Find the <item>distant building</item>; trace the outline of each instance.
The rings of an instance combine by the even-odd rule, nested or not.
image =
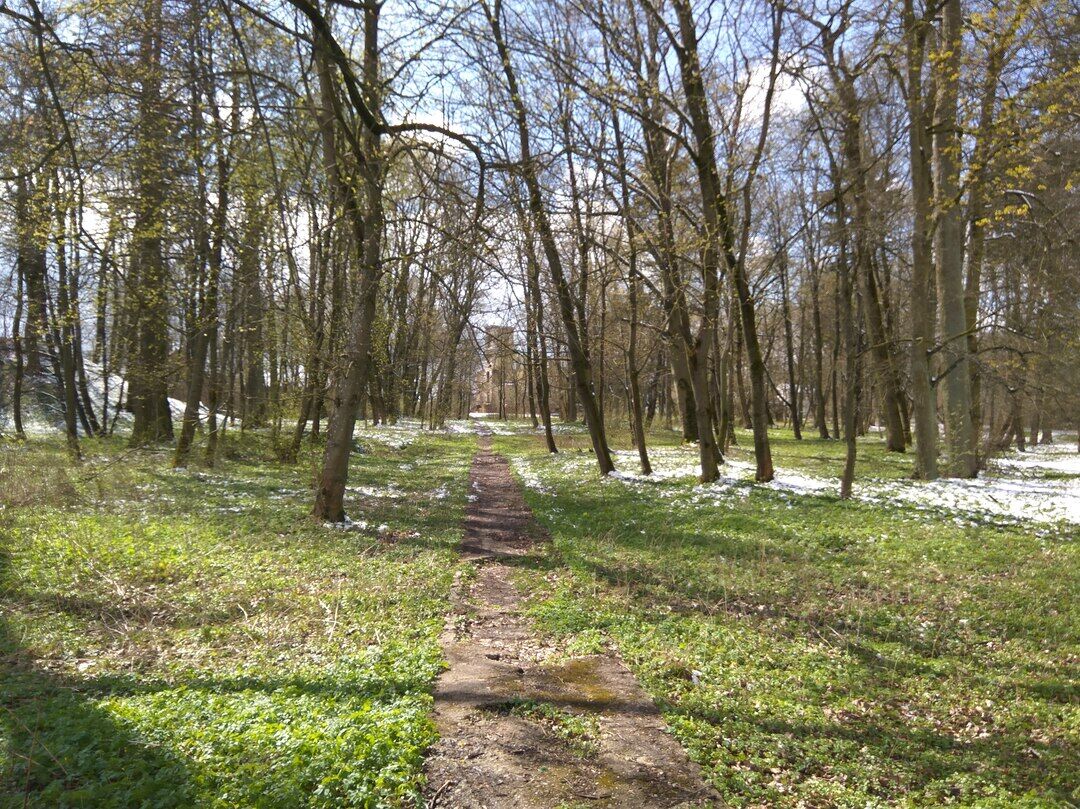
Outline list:
[[[483,361],[474,386],[474,400],[471,410],[504,418],[517,410],[518,370],[515,362],[514,339],[514,328],[509,326],[495,326],[487,329],[483,345]]]

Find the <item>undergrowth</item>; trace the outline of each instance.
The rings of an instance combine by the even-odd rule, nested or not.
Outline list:
[[[413,804],[419,792],[423,752],[434,739],[429,685],[442,664],[437,641],[454,572],[472,437],[422,437],[399,449],[362,439],[353,458],[347,508],[361,530],[343,531],[321,526],[308,515],[318,448],[309,448],[297,465],[280,465],[267,436],[237,433],[225,444],[217,467],[172,471],[167,450],[128,450],[119,439],[85,440],[86,462],[72,465],[61,441],[41,440],[0,446],[0,694],[1,806],[79,807],[323,807]]]
[[[533,480],[526,499],[553,540],[543,561],[517,573],[539,629],[572,649],[617,648],[658,703],[673,731],[732,806],[1073,806],[1080,800],[1080,676],[1080,570],[1076,532],[1069,526],[1033,529],[955,523],[901,508],[755,489],[704,502],[694,499],[692,481],[678,480],[633,487],[544,461],[544,446],[532,435],[498,437],[497,450],[525,458]],[[834,467],[843,451],[836,442],[789,440],[773,443],[778,465]],[[904,462],[870,446],[864,462],[878,475],[887,463],[905,475]],[[614,448],[627,448],[626,436],[614,435]]]

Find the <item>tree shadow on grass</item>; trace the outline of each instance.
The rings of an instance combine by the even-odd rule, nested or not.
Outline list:
[[[91,598],[43,599],[11,572],[9,555],[0,549],[0,807],[189,807],[205,805],[209,795],[229,793],[238,805],[297,807],[306,804],[317,789],[344,805],[402,794],[415,787],[402,767],[429,732],[411,717],[424,706],[416,700],[429,688],[431,669],[365,659],[333,667],[217,675],[185,670],[166,674],[115,672],[96,674],[75,672],[74,661],[49,661],[25,646],[15,614],[30,620],[48,607],[61,620],[90,626],[109,606]]]
[[[940,648],[936,639],[869,623],[853,623],[840,611],[823,610],[795,594],[782,603],[768,600],[736,578],[720,589],[705,575],[687,575],[679,549],[687,545],[707,545],[731,565],[746,561],[771,565],[793,561],[812,568],[831,559],[813,552],[792,555],[768,541],[732,538],[730,533],[759,533],[769,525],[748,514],[732,514],[706,532],[697,532],[677,519],[644,519],[645,524],[664,524],[662,536],[638,536],[637,530],[618,530],[594,538],[566,523],[556,527],[565,536],[548,558],[530,566],[543,570],[567,565],[626,595],[659,621],[667,620],[648,608],[659,603],[689,617],[704,617],[706,610],[739,619],[741,625],[767,638],[781,632],[788,640],[823,643],[843,651],[843,683],[818,684],[806,680],[799,686],[808,704],[829,705],[839,693],[876,707],[869,716],[853,716],[842,722],[797,722],[778,715],[764,718],[755,706],[756,693],[749,693],[742,708],[710,709],[695,699],[660,704],[670,720],[708,723],[730,736],[741,723],[750,735],[764,734],[776,738],[776,750],[788,745],[784,739],[802,740],[811,749],[835,743],[834,759],[854,765],[861,749],[876,758],[890,760],[909,780],[902,790],[917,790],[932,780],[947,785],[977,771],[984,786],[1018,795],[1030,791],[1068,805],[1070,764],[1076,754],[1063,741],[1044,738],[1025,722],[994,727],[991,714],[957,718],[938,708],[927,708],[927,721],[942,721],[942,728],[925,728],[902,716],[891,717],[890,701],[910,680],[932,682],[946,669],[964,665],[964,646]],[[1057,665],[1029,663],[1022,683],[1015,678],[1015,661],[994,661],[964,674],[974,689],[1006,695],[1010,687],[1026,691],[1049,706],[1074,704],[1076,691]],[[619,525],[626,512],[590,490],[578,491],[564,508],[596,525]],[[969,721],[970,739],[954,737],[948,727]],[[896,797],[897,783],[880,785],[882,797]],[[813,753],[796,759],[800,768],[823,756]],[[970,700],[959,698],[956,709],[978,709]],[[605,619],[586,615],[585,622],[594,627]],[[662,504],[642,503],[644,509],[663,508]]]
[[[186,762],[150,744],[98,703],[109,692],[88,693],[86,686],[90,683],[46,668],[22,647],[16,632],[5,617],[11,585],[9,575],[10,555],[0,548],[0,727],[3,731],[3,762],[0,771],[0,807],[119,807],[134,806],[179,807],[192,805],[190,773]]]
[[[996,732],[980,738],[959,739],[943,731],[914,725],[907,720],[869,717],[839,721],[804,721],[756,715],[748,704],[746,711],[691,708],[660,701],[658,705],[668,720],[702,721],[725,729],[724,734],[738,740],[741,726],[751,735],[764,734],[776,741],[768,745],[799,768],[800,779],[834,776],[837,765],[857,769],[868,775],[878,770],[870,762],[891,761],[890,774],[868,788],[881,799],[894,800],[904,793],[917,803],[977,796],[960,794],[958,780],[977,772],[984,787],[998,794],[1038,796],[1042,800],[1065,806],[1072,805],[1070,774],[1074,753],[1065,742],[1034,741],[1022,733]],[[819,753],[802,754],[804,746],[809,750],[832,749],[826,758]],[[919,794],[929,786],[932,792]]]
[[[705,530],[674,517],[657,518],[648,513],[667,506],[647,499],[635,503],[649,516],[645,523],[664,523],[663,532],[644,535],[632,530],[616,530],[583,544],[581,537],[589,533],[556,526],[551,532],[568,534],[535,568],[546,570],[568,565],[632,596],[637,602],[663,604],[675,613],[697,616],[720,613],[756,621],[781,619],[786,631],[844,649],[871,670],[923,675],[933,674],[935,668],[912,660],[954,657],[956,650],[941,647],[934,633],[903,632],[861,621],[853,628],[847,616],[828,607],[819,588],[779,594],[741,583],[737,576],[720,581],[701,574],[698,555],[709,564],[738,566],[749,563],[759,570],[779,569],[785,575],[818,576],[829,585],[829,569],[837,559],[833,548],[793,547],[791,543],[774,537],[775,528],[766,516],[736,511],[726,512]],[[588,516],[598,524],[620,525],[625,515],[625,503],[588,492],[575,491],[572,509]],[[881,651],[877,646],[901,646],[910,653],[901,661]],[[1037,627],[1024,625],[1011,628],[1011,634],[1038,635]],[[1051,678],[1061,671],[1048,665],[1033,672]],[[803,503],[804,510],[832,507],[830,501]],[[841,604],[846,593],[840,584],[834,594]],[[1042,617],[1032,612],[1027,620],[1038,621]]]
[[[24,669],[3,675],[2,723],[7,737],[6,761],[0,779],[0,806],[82,807],[115,806],[183,807],[193,805],[189,768],[184,761],[148,743],[72,683],[38,669]]]

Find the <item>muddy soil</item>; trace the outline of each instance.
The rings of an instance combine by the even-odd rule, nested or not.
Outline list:
[[[440,641],[449,666],[436,683],[434,717],[441,737],[428,758],[426,804],[430,807],[636,807],[721,806],[715,792],[705,785],[701,772],[667,730],[656,707],[615,654],[556,659],[521,614],[522,596],[512,582],[513,565],[525,562],[542,539],[505,459],[490,452],[490,438],[484,435],[470,474],[473,499],[467,506],[462,554],[477,565],[476,577],[460,581],[455,589],[454,607]]]

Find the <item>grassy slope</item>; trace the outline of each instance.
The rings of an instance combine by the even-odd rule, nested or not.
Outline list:
[[[170,473],[166,454],[126,453],[117,442],[91,443],[92,461],[71,471],[60,443],[0,446],[0,745],[5,746],[0,805],[97,806],[336,806],[408,802],[416,791],[422,750],[431,739],[428,687],[440,664],[436,640],[452,579],[472,438],[426,438],[397,451],[369,441],[354,462],[352,485],[397,488],[385,497],[353,497],[371,531],[330,532],[305,517],[314,457],[295,469],[276,466],[261,439],[248,437],[216,470]],[[547,465],[534,436],[499,436],[501,451],[530,457],[554,496],[528,492],[531,504],[556,541],[540,570],[522,570],[539,625],[580,652],[615,642],[664,709],[676,732],[734,805],[994,804],[1064,805],[1076,799],[1078,630],[1076,546],[1064,532],[962,526],[875,506],[744,490],[717,505],[694,504],[687,480],[642,487],[565,476]],[[836,475],[839,446],[777,436],[777,464]],[[908,460],[884,454],[872,440],[862,446],[861,475],[906,475]],[[584,451],[583,436],[559,435],[564,449]],[[674,434],[656,433],[656,445],[677,443]]]
[[[509,455],[526,454],[548,493],[528,491],[527,498],[554,541],[543,569],[522,571],[521,582],[532,591],[532,611],[541,627],[581,652],[612,641],[659,702],[675,732],[733,805],[794,806],[936,805],[1064,806],[1080,800],[1078,682],[1080,655],[1080,582],[1075,531],[963,526],[898,509],[743,489],[717,505],[694,505],[689,481],[635,487],[559,472],[533,436],[499,437],[497,448]],[[832,443],[778,437],[773,449],[779,466],[837,475],[842,448]],[[877,441],[863,443],[860,475],[908,475],[910,461],[880,452]],[[561,437],[563,448],[584,452],[582,437]],[[673,443],[674,435],[656,435],[656,444]],[[626,449],[626,436],[616,436],[613,445]]]
[[[350,484],[384,485],[392,479],[400,498],[351,496],[352,511],[370,522],[372,530],[345,533],[326,529],[307,518],[314,454],[295,468],[273,464],[265,439],[249,437],[213,470],[169,472],[165,453],[126,453],[118,442],[85,442],[92,459],[72,471],[59,442],[0,445],[0,756],[0,806],[357,806],[396,803],[416,793],[423,750],[435,733],[428,717],[430,680],[441,665],[437,642],[453,574],[473,438],[424,438],[398,451],[363,441],[367,453],[355,457]],[[377,540],[374,526],[387,525]]]

